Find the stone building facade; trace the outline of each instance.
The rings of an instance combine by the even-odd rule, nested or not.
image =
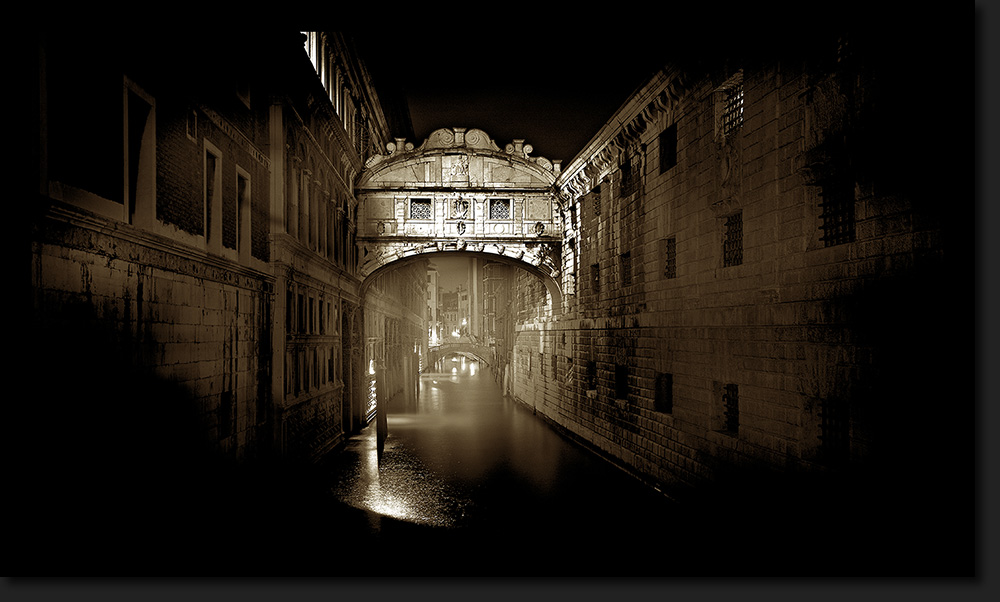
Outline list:
[[[357,200],[353,188],[366,159],[388,142],[390,128],[379,96],[349,39],[339,33],[291,33],[271,37],[216,33],[195,44],[167,32],[140,36],[97,29],[44,31],[38,36],[39,158],[38,196],[31,213],[31,314],[36,333],[28,356],[35,371],[54,357],[69,370],[26,414],[46,413],[54,440],[143,439],[145,431],[170,437],[166,424],[184,424],[200,452],[237,462],[274,456],[316,461],[366,423],[365,310],[357,264]],[[377,315],[381,292],[374,286],[369,298]]]
[[[953,297],[931,294],[930,289],[962,286],[955,258],[966,249],[954,235],[955,218],[941,203],[935,177],[921,180],[904,157],[921,138],[908,129],[904,73],[884,46],[872,46],[872,38],[818,36],[794,52],[671,63],[641,86],[557,178],[563,224],[561,280],[563,303],[552,306],[531,277],[521,277],[522,308],[512,348],[513,396],[570,435],[659,488],[679,492],[736,475],[853,474],[893,483],[971,449],[971,398],[963,396],[941,412],[934,410],[955,384],[939,372],[960,339],[941,321],[955,315]],[[920,439],[922,415],[937,415],[934,432],[946,452],[928,450]]]

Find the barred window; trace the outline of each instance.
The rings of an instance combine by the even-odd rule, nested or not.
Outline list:
[[[727,136],[738,130],[741,126],[743,121],[743,89],[741,84],[739,86],[728,89],[726,92],[722,117],[722,126],[723,134]]]
[[[677,164],[677,132],[676,123],[662,131],[659,136],[659,165],[660,173],[664,173]]]
[[[489,206],[489,218],[495,220],[503,220],[511,218],[510,199],[491,199]]]
[[[411,199],[410,204],[410,219],[432,219],[432,214],[431,199]]]
[[[740,212],[726,217],[723,244],[723,264],[725,267],[738,265],[742,264],[743,240],[743,226],[742,213]]]
[[[738,384],[726,384],[723,393],[723,413],[725,424],[725,431],[734,435],[738,432],[739,426],[739,407]]]
[[[620,255],[620,260],[621,280],[622,286],[630,286],[633,284],[632,273],[632,265],[630,252],[627,252]]]
[[[671,237],[664,240],[664,278],[676,278],[676,241],[675,237]]]
[[[853,242],[855,239],[855,203],[853,182],[843,179],[839,179],[834,182],[828,182],[823,185],[821,193],[823,200],[820,205],[822,209],[820,217],[822,221],[821,228],[823,234],[821,239],[826,247]]]
[[[744,96],[743,77],[741,70],[716,91],[716,119],[718,130],[723,136],[729,136],[737,132],[741,127],[743,123]]]

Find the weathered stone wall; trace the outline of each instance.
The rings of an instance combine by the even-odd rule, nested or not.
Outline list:
[[[183,415],[207,451],[216,448],[233,457],[252,456],[269,446],[268,413],[270,381],[269,362],[272,285],[265,275],[172,246],[169,240],[138,233],[131,227],[77,214],[70,208],[52,208],[52,220],[38,234],[32,253],[33,322],[40,336],[31,343],[40,356],[55,360],[43,374],[57,381],[52,397],[47,393],[41,398],[52,403],[53,420],[63,422],[57,412],[69,405],[84,404],[109,418],[104,424],[80,423],[79,428],[95,427],[94,436],[130,436],[113,429],[157,431],[162,426],[145,420],[172,422]],[[177,390],[176,407],[156,407],[164,390]],[[128,416],[145,419],[131,423]]]
[[[924,388],[913,383],[907,366],[930,367],[943,357],[943,328],[920,320],[940,309],[942,304],[919,292],[919,281],[938,282],[943,278],[942,213],[880,176],[876,165],[864,169],[827,148],[842,138],[872,136],[859,124],[869,107],[849,91],[877,80],[866,70],[817,72],[800,61],[721,68],[700,80],[673,75],[652,81],[615,117],[625,124],[610,153],[577,159],[591,165],[586,185],[575,190],[564,213],[567,239],[573,239],[579,252],[564,254],[563,273],[573,273],[561,316],[522,316],[515,348],[515,397],[561,428],[646,479],[667,486],[701,483],[735,467],[798,472],[897,462],[916,468],[913,412],[926,409],[945,388],[944,379],[925,373]],[[844,193],[853,212],[850,240],[826,246],[822,203]],[[727,81],[743,81],[743,125],[726,137],[719,130],[719,91]],[[727,230],[739,225],[738,256],[727,258]],[[661,132],[676,126],[676,148],[661,142]],[[661,168],[660,154],[665,150],[677,158]],[[892,409],[905,397],[907,410]],[[556,354],[554,378],[549,354]],[[576,161],[565,170],[572,177]]]

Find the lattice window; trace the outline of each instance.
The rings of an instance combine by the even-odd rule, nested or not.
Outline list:
[[[672,374],[666,373],[658,373],[655,380],[654,405],[654,409],[659,412],[666,413],[672,413],[673,401],[673,389]]]
[[[663,251],[664,255],[664,271],[663,273],[665,278],[676,278],[676,237],[671,237],[666,239],[665,238]]]
[[[726,384],[723,393],[723,407],[724,427],[726,432],[734,435],[738,432],[739,426],[739,405],[738,384]]]
[[[632,270],[632,264],[630,251],[620,255],[621,284],[625,287],[633,285]]]
[[[431,199],[410,199],[410,219],[432,219],[432,208]]]
[[[491,199],[489,206],[489,219],[496,220],[505,220],[511,218],[511,214],[510,199]]]
[[[723,265],[727,267],[742,264],[743,254],[743,227],[742,212],[727,217],[725,222],[723,244]]]
[[[849,414],[847,402],[839,400],[824,399],[822,403],[820,416],[821,420],[821,435],[820,433],[822,459],[827,462],[839,462],[847,458],[849,450]]]
[[[662,131],[659,136],[659,165],[660,173],[664,173],[677,164],[677,132],[676,123]]]
[[[820,206],[822,210],[820,217],[822,221],[821,228],[823,234],[821,239],[827,247],[855,241],[855,203],[853,182],[843,179],[837,179],[836,181],[825,183],[821,193],[823,200]]]

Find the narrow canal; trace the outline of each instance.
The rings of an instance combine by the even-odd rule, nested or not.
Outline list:
[[[375,422],[351,440],[330,468],[334,494],[340,502],[365,513],[371,530],[367,548],[377,549],[388,575],[513,576],[660,575],[664,567],[663,537],[676,527],[677,516],[672,502],[614,466],[567,440],[525,407],[503,397],[489,368],[462,356],[445,359],[421,376],[420,391],[414,407],[387,406],[388,437],[379,463]]]

